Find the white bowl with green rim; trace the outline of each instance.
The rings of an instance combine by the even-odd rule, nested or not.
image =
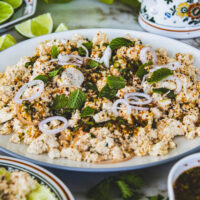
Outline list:
[[[45,169],[34,164],[24,161],[10,157],[4,156],[0,156],[0,168],[2,167],[9,171],[9,172],[16,171],[22,171],[26,172],[32,176],[33,178],[37,180],[39,184],[46,186],[55,196],[56,199],[59,200],[75,200],[73,196],[70,191],[63,182],[54,175]]]

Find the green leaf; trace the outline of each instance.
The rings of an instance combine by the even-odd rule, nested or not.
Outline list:
[[[67,105],[67,107],[73,109],[80,109],[83,105],[85,103],[86,97],[85,93],[84,93],[79,89],[74,91],[70,94]]]
[[[96,109],[94,109],[89,106],[87,106],[87,107],[83,109],[81,113],[81,117],[86,117],[94,115],[96,111]]]
[[[87,91],[88,90],[92,90],[96,93],[98,93],[98,90],[96,84],[92,83],[88,82],[90,83],[87,83],[85,87]]]
[[[61,67],[56,70],[54,70],[48,73],[49,77],[54,77],[61,73],[62,72],[64,68],[62,67]]]
[[[156,196],[148,197],[149,200],[164,200],[164,196],[163,196],[159,194]]]
[[[99,1],[104,3],[107,4],[111,4],[115,1],[113,0],[99,0]]]
[[[67,105],[68,100],[66,96],[63,94],[62,95],[58,95],[54,98],[52,108],[53,110],[57,110],[64,109]]]
[[[102,89],[99,94],[99,97],[105,97],[111,100],[115,98],[118,90],[116,89],[111,89],[107,83]]]
[[[58,49],[58,46],[54,45],[56,46],[53,46],[51,50],[51,54],[52,58],[55,58],[53,59],[57,58],[57,57],[59,54],[60,53]]]
[[[31,65],[32,67],[38,58],[38,56],[34,56],[30,58],[30,61],[25,63],[25,67],[27,68]]]
[[[86,47],[91,54],[91,52],[92,49],[93,43],[89,41],[81,44]],[[79,55],[82,56],[86,56],[86,51],[81,47],[79,47],[78,50]]]
[[[48,81],[48,77],[44,75],[39,75],[35,77],[34,80],[41,80],[45,83],[49,82]]]
[[[93,68],[97,67],[101,64],[100,63],[94,60],[90,60],[88,64],[88,67],[92,69]]]
[[[153,90],[153,93],[157,93],[163,95],[167,93],[168,92],[169,92],[166,96],[169,98],[174,98],[177,96],[175,95],[173,90],[170,90],[166,88],[153,88],[152,92]]]
[[[133,194],[130,187],[123,181],[119,180],[121,181],[118,181],[116,182],[121,192],[123,198],[125,199],[129,198],[133,196]]]
[[[152,76],[150,77],[152,78],[148,78],[147,81],[150,83],[154,83],[158,82],[171,75],[173,75],[173,71],[167,68],[162,68],[160,69],[159,69],[153,72]]]
[[[110,43],[109,45],[112,50],[116,50],[119,49],[119,48],[124,46],[129,47],[133,45],[134,45],[135,42],[133,42],[127,39],[122,37],[118,37],[118,38],[113,39]]]
[[[126,83],[125,79],[123,77],[109,76],[107,78],[107,82],[108,86],[112,89],[121,89],[125,87]]]
[[[136,76],[140,78],[142,80],[144,76],[144,75],[148,74],[148,72],[145,68],[146,66],[151,65],[154,63],[151,61],[149,62],[144,64],[140,66],[139,67],[136,73]]]

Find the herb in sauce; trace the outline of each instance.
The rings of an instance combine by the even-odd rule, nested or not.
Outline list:
[[[181,174],[177,179],[174,185],[175,200],[199,200],[200,198],[200,167],[196,167],[191,169],[190,169]]]

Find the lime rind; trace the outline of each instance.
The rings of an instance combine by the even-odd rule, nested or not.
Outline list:
[[[20,34],[28,38],[32,38],[38,36],[46,34],[51,33],[53,29],[53,21],[50,13],[45,13],[47,14],[40,15],[32,19],[26,21],[15,26],[15,30]]]
[[[12,9],[17,9],[18,8],[22,5],[23,1],[24,0],[2,0],[5,2],[9,4],[14,8]]]
[[[6,21],[11,18],[12,14],[13,16],[14,11],[13,7],[9,4],[5,2],[1,1],[0,2],[0,24]]]
[[[1,51],[17,43],[16,42],[16,41],[14,37],[9,34],[6,34],[1,37],[0,38],[0,51]]]
[[[56,29],[55,32],[60,32],[65,31],[70,29],[63,23],[60,23]]]

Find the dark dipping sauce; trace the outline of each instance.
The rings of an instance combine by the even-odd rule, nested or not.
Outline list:
[[[174,185],[175,200],[200,200],[200,167],[195,167],[193,168],[188,170],[182,173],[177,179]]]

